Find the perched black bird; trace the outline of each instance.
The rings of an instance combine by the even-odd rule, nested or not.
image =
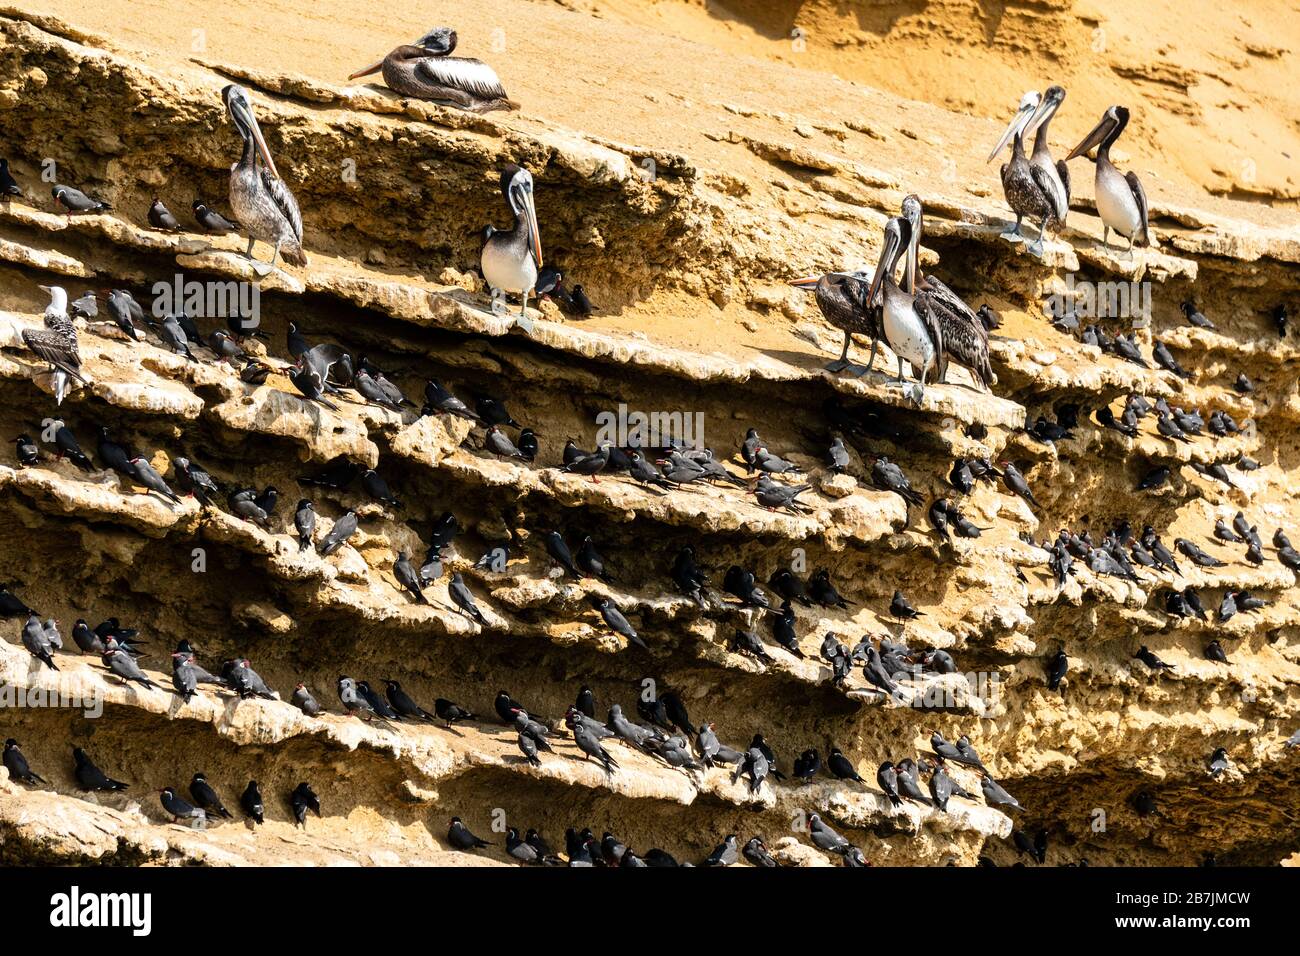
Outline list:
[[[1152,490],[1157,489],[1165,485],[1170,477],[1171,471],[1169,467],[1161,465],[1154,468],[1145,474],[1137,486],[1137,490]]]
[[[175,232],[181,229],[179,222],[158,197],[154,197],[148,212],[148,221],[157,229]]]
[[[294,524],[298,534],[299,551],[306,550],[311,546],[316,522],[316,516],[312,502],[307,499],[300,499],[295,510]]]
[[[1226,654],[1218,640],[1211,640],[1205,648],[1205,657],[1210,660],[1225,664],[1229,663]]]
[[[72,187],[56,184],[51,188],[51,193],[54,199],[64,210],[69,217],[74,213],[96,213],[112,209],[111,205]]]
[[[73,747],[74,767],[74,775],[79,789],[85,792],[103,792],[122,791],[128,788],[128,784],[110,778],[92,762],[83,749],[79,747]]]
[[[1177,550],[1195,563],[1198,567],[1221,567],[1226,566],[1226,562],[1216,558],[1204,551],[1194,543],[1187,539],[1181,537],[1174,540]]]
[[[593,608],[598,611],[607,627],[615,633],[625,638],[631,643],[643,648],[647,648],[646,644],[618,607],[606,597],[598,595],[593,595],[590,600]]]
[[[766,868],[775,868],[780,867],[780,863],[771,855],[762,839],[755,836],[746,843],[742,850],[742,854],[746,860],[754,866]]]
[[[1189,323],[1194,327],[1210,329],[1216,329],[1214,323],[1204,316],[1195,306],[1193,302],[1189,300],[1182,303],[1180,308]]]
[[[385,683],[387,699],[393,710],[402,717],[425,720],[433,723],[437,718],[419,706],[401,686],[399,682],[393,679],[386,679]]]
[[[909,603],[900,590],[895,590],[890,607],[890,612],[893,617],[903,620],[911,620],[923,615],[923,612],[919,612]]]
[[[289,804],[297,824],[305,828],[307,814],[309,810],[319,817],[321,816],[321,807],[319,798],[310,785],[303,781],[292,792],[289,797]]]
[[[793,772],[795,777],[805,783],[809,782],[818,772],[823,764],[816,749],[807,749],[796,758],[793,765]]]
[[[258,784],[256,780],[250,780],[240,798],[240,805],[245,815],[260,825],[264,823],[264,803]]]
[[[1165,662],[1147,648],[1146,645],[1141,645],[1133,657],[1143,662],[1149,669],[1157,671],[1162,670],[1173,670],[1174,666]]]
[[[35,442],[26,433],[15,437],[16,457],[20,466],[24,467],[36,464],[39,460],[39,449]]]
[[[5,743],[3,754],[3,764],[7,769],[11,780],[15,780],[26,784],[47,783],[42,777],[31,770],[25,757],[20,748],[16,739],[8,738]]]
[[[886,457],[878,457],[873,464],[871,474],[872,485],[881,490],[893,492],[901,497],[908,506],[919,506],[923,501],[921,495],[910,487],[910,483],[900,468]]]
[[[725,837],[724,841],[715,848],[702,865],[706,867],[725,867],[734,864],[739,858],[738,837],[734,834],[730,834]]]
[[[804,582],[788,568],[777,568],[768,580],[768,585],[786,602],[795,601],[805,607],[811,607],[811,602],[807,594]]]
[[[539,450],[539,445],[536,434],[531,428],[525,428],[521,430],[517,446],[523,458],[530,462],[534,462]]]
[[[1019,496],[1036,509],[1040,507],[1028,485],[1027,481],[1013,463],[1002,461],[1004,483],[1008,489]]]
[[[475,398],[475,408],[480,419],[488,425],[506,425],[516,428],[522,427],[513,418],[503,402],[499,399],[483,393],[476,393]]]
[[[421,414],[430,414],[435,411],[466,419],[477,424],[487,424],[480,415],[470,410],[466,404],[449,391],[436,378],[427,382],[425,389],[425,411]]]
[[[28,615],[35,612],[10,591],[7,585],[0,584],[0,616],[5,618]]]
[[[164,809],[172,818],[173,823],[178,823],[182,820],[191,820],[200,825],[207,820],[207,813],[202,809],[194,806],[179,796],[173,787],[168,787],[159,791],[161,803]]]
[[[11,174],[7,158],[0,158],[0,200],[8,202],[11,196],[23,196],[23,191]]]
[[[612,583],[612,579],[608,573],[605,560],[596,550],[592,539],[589,535],[584,537],[583,542],[575,558],[577,566],[584,573],[598,578],[607,583]]]
[[[878,785],[894,807],[900,806],[902,801],[898,791],[898,775],[893,763],[887,760],[878,767],[876,778]]]
[[[572,553],[559,532],[555,531],[545,531],[542,536],[546,552],[565,572],[579,578],[584,576],[575,563]]]
[[[437,718],[443,721],[445,727],[452,728],[457,721],[475,719],[475,715],[466,709],[445,698],[435,698],[434,711]]]
[[[860,783],[864,782],[852,762],[836,746],[832,748],[826,762],[826,767],[837,779],[854,781]]]
[[[232,818],[231,814],[224,806],[219,796],[207,781],[204,773],[195,773],[190,784],[190,793],[196,804],[207,812],[223,818]]]
[[[1048,664],[1047,673],[1047,685],[1049,689],[1058,691],[1061,681],[1067,673],[1069,661],[1063,649],[1057,652]]]
[[[358,530],[358,520],[355,511],[350,509],[335,522],[330,531],[322,541],[319,550],[321,555],[326,556],[336,553]]]
[[[452,578],[448,586],[448,593],[454,603],[477,622],[481,626],[485,627],[489,624],[478,608],[472,593],[464,582],[461,572],[453,572]]]
[[[1215,750],[1211,756],[1209,764],[1209,771],[1211,776],[1217,777],[1230,767],[1230,763],[1226,748],[1220,747]]]
[[[771,610],[771,604],[766,594],[757,586],[754,573],[737,565],[733,565],[729,568],[724,577],[723,588],[726,592],[738,598],[744,606]]]
[[[205,232],[214,235],[224,235],[238,231],[238,225],[196,199],[192,204],[192,210],[196,219]]]
[[[814,572],[809,581],[808,593],[812,600],[823,607],[834,607],[845,609],[853,603],[842,597],[831,583],[828,569],[822,568]]]

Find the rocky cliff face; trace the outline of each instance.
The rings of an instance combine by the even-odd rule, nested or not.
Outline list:
[[[250,88],[276,161],[303,208],[310,268],[270,275],[257,286],[267,354],[282,363],[288,323],[388,368],[412,398],[429,378],[498,395],[541,439],[535,465],[495,460],[466,421],[345,401],[337,413],[304,404],[283,377],[249,387],[234,368],[127,341],[102,319],[81,323],[82,357],[91,382],[57,409],[89,451],[102,424],[170,477],[175,456],[194,457],[225,483],[282,489],[280,516],[270,532],[188,498],[173,506],[98,469],[85,473],[47,453],[35,466],[0,463],[0,580],[64,627],[117,615],[150,642],[149,672],[167,686],[167,649],[189,637],[206,666],[244,655],[284,698],[302,680],[333,713],[311,721],[286,702],[121,687],[92,657],[59,654],[57,675],[28,657],[12,619],[0,649],[4,685],[30,705],[54,690],[81,706],[3,706],[0,720],[49,787],[0,782],[0,857],[9,862],[505,862],[500,849],[452,855],[443,838],[452,814],[486,837],[500,821],[558,836],[573,824],[698,861],[727,833],[761,834],[788,863],[831,864],[794,825],[816,810],[879,864],[1012,863],[1011,831],[1048,832],[1047,863],[1272,863],[1296,851],[1295,802],[1300,665],[1295,579],[1267,540],[1295,522],[1296,346],[1268,318],[1278,304],[1298,305],[1295,217],[1152,183],[1152,226],[1160,246],[1129,259],[1097,249],[1090,182],[1041,263],[997,239],[1006,217],[996,180],[982,164],[995,124],[759,63],[737,81],[735,102],[719,103],[696,73],[674,92],[641,91],[651,104],[677,96],[690,128],[647,124],[643,140],[563,124],[537,106],[518,116],[467,116],[360,87],[200,57],[156,64],[57,21],[10,12],[0,19],[0,128],[25,195],[0,210],[0,420],[5,436],[37,432],[56,409],[19,334],[42,320],[42,285],[131,289],[147,304],[154,282],[253,280],[239,240],[159,233],[141,224],[153,195],[181,213],[195,196],[223,202],[237,144],[216,91],[233,78]],[[534,769],[490,713],[499,688],[556,718],[584,685],[630,712],[649,679],[738,746],[760,731],[781,757],[840,746],[870,782],[880,761],[927,752],[931,730],[968,735],[993,773],[1027,808],[1016,820],[981,801],[977,776],[952,770],[976,799],[892,809],[873,784],[780,782],[753,795],[724,768],[686,774],[618,745],[614,775],[583,759],[566,734]],[[874,259],[881,224],[911,191],[927,205],[922,266],[1004,317],[993,337],[994,395],[974,390],[961,370],[915,405],[880,370],[857,379],[823,373],[840,340],[788,277]],[[593,482],[557,470],[566,435],[592,446],[599,415],[620,407],[702,415],[705,442],[729,458],[750,426],[812,478],[806,515],[768,512],[740,487],[651,490],[618,476]],[[494,171],[509,160],[533,170],[545,249],[602,307],[591,320],[566,319],[548,302],[530,333],[490,309],[473,274],[480,226],[505,218]],[[827,568],[849,608],[797,608],[803,659],[768,643],[766,662],[733,651],[731,635],[752,623],[715,591],[703,607],[674,591],[667,570],[689,542],[718,585],[727,566]],[[1042,302],[1071,283],[1149,282],[1151,317],[1133,330],[1145,356],[1162,341],[1189,372],[1187,380],[1110,356],[1049,325]],[[1065,527],[1099,537],[1120,520],[1197,542],[1227,564],[1116,580],[1083,567],[1058,588],[1040,543]],[[355,506],[362,531],[331,558],[299,550],[287,518],[302,475],[341,455],[381,471],[404,505],[382,506],[357,493],[310,489],[323,529]],[[816,652],[828,631],[852,646],[865,633],[950,652],[961,673],[910,680],[894,699],[876,694],[857,669],[838,687]],[[337,675],[398,680],[422,703],[445,696],[489,717],[456,727],[372,725],[342,715],[333,690]],[[1132,392],[1253,422],[1239,435],[1173,443],[1145,424],[1132,439],[1101,427],[1092,413]],[[151,789],[183,785],[200,769],[232,805],[251,777],[268,798],[266,826],[170,826]],[[409,599],[390,570],[399,551],[423,556],[439,516],[450,510],[461,525],[427,607]],[[1018,461],[1040,505],[1036,510],[994,483],[961,497],[946,481],[954,456]],[[611,583],[560,577],[540,543],[553,527],[575,544],[590,533],[614,570]],[[66,218],[50,212],[47,160],[58,176],[113,203],[111,214]],[[78,795],[70,773],[74,744],[133,787],[122,795]],[[1210,537],[1215,521],[1242,511],[1266,539],[1262,566]],[[953,497],[984,536],[945,543],[924,520],[936,496]],[[926,503],[912,509],[868,480],[872,455],[899,462]],[[608,633],[588,601],[611,596],[650,645],[643,651]],[[1074,437],[1049,446],[1025,434],[1025,423],[1081,405]],[[451,571],[462,571],[487,615],[484,627],[455,612],[445,590]],[[323,816],[295,829],[284,799],[304,779],[322,796]],[[1194,586],[1212,614],[1207,623],[1166,614],[1165,592]],[[1215,624],[1222,594],[1246,588],[1270,604]],[[821,455],[836,433],[852,448],[847,476],[826,475]],[[897,587],[925,614],[903,626],[887,610]],[[480,554],[509,542],[511,561],[501,573],[473,567]],[[1063,648],[1071,669],[1057,692],[1046,688],[1046,663]],[[599,34],[606,56],[642,38],[613,24]],[[1173,472],[1166,487],[1138,494],[1137,481],[1159,463]],[[1187,328],[1178,305],[1192,298],[1217,329]],[[1131,656],[1144,643],[1175,668],[1155,675]],[[1232,767],[1211,779],[1206,764],[1224,746]],[[1192,467],[1227,463],[1230,487]],[[1134,800],[1146,791],[1159,810],[1139,816]],[[1231,663],[1204,658],[1218,637]]]

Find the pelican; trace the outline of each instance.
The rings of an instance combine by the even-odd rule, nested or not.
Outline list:
[[[381,60],[349,76],[352,80],[381,71],[386,85],[400,95],[432,101],[479,113],[497,110],[516,110],[519,105],[509,100],[495,70],[478,59],[451,57],[458,40],[455,30],[448,27],[437,27],[411,45],[398,46]]]
[[[814,289],[816,301],[823,315],[832,326],[844,331],[844,345],[840,358],[826,366],[827,371],[838,373],[849,367],[848,353],[853,333],[872,336],[872,344],[870,356],[866,365],[856,375],[864,374],[870,369],[877,352],[880,335],[880,306],[878,302],[867,308],[865,294],[871,282],[871,272],[864,270],[853,272],[833,272],[818,276],[814,275],[794,280],[789,284],[797,288]]]
[[[1054,218],[1059,227],[1063,226],[1069,210],[1070,180],[1068,165],[1064,160],[1054,161],[1050,151],[1048,139],[1048,128],[1066,95],[1065,89],[1057,84],[1046,89],[1041,103],[1031,123],[1035,130],[1033,148],[1029,160],[1032,167],[1041,171],[1043,175],[1041,180],[1048,185],[1048,193],[1053,205]]]
[[[533,180],[528,171],[514,164],[508,164],[501,173],[500,188],[514,216],[514,226],[507,230],[485,227],[480,264],[484,278],[493,292],[494,303],[499,292],[518,293],[522,300],[520,319],[526,322],[528,300],[534,290],[543,261],[538,224],[533,197]]]
[[[1012,161],[1001,166],[1001,178],[1007,203],[1016,215],[1016,224],[1012,230],[1003,234],[1003,238],[1015,242],[1022,241],[1021,222],[1024,217],[1037,217],[1040,221],[1039,236],[1028,248],[1031,253],[1041,256],[1043,251],[1042,240],[1048,222],[1053,219],[1055,212],[1051,198],[1050,186],[1041,170],[1031,164],[1025,154],[1023,138],[1025,132],[1037,116],[1042,99],[1035,90],[1024,93],[1016,114],[987,160],[991,162],[1002,150],[1010,139],[1012,143]]]
[[[1109,155],[1110,148],[1125,129],[1129,119],[1129,110],[1122,106],[1111,106],[1094,129],[1066,157],[1067,162],[1096,147],[1095,197],[1098,214],[1104,225],[1103,246],[1109,250],[1108,237],[1111,228],[1129,240],[1128,252],[1131,258],[1134,244],[1150,246],[1148,202],[1143,188],[1135,172],[1121,174],[1111,161]]]
[[[904,291],[914,294],[919,301],[923,296],[929,312],[937,318],[941,331],[946,357],[968,369],[975,380],[986,390],[990,390],[994,377],[990,364],[987,328],[975,313],[944,283],[934,276],[920,274],[918,257],[920,240],[923,230],[923,211],[920,199],[914,194],[906,197],[902,204],[902,216],[908,222],[910,233],[904,268]],[[946,377],[941,372],[939,382]]]
[[[903,382],[903,361],[908,361],[919,380],[921,395],[931,369],[940,380],[946,371],[943,336],[939,321],[930,307],[928,295],[916,296],[901,289],[894,280],[893,273],[899,259],[911,241],[911,225],[905,218],[897,217],[889,220],[885,225],[880,261],[867,294],[866,302],[875,302],[878,291],[883,295],[881,325],[885,339],[898,358],[898,381]]]
[[[80,372],[80,362],[76,329],[67,312],[67,292],[60,286],[40,286],[42,290],[50,295],[51,301],[44,311],[44,329],[24,329],[21,334],[24,343],[39,357],[49,363],[56,405],[60,405],[65,395],[69,376],[84,385],[88,384]]]
[[[223,88],[222,96],[230,117],[244,143],[241,160],[231,166],[230,203],[236,217],[248,232],[249,240],[246,255],[251,260],[256,240],[275,246],[268,273],[282,252],[286,261],[304,267],[308,261],[301,244],[303,231],[301,215],[297,202],[279,175],[254,114],[247,92],[240,86],[231,84]]]

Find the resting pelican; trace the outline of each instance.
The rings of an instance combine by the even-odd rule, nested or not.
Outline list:
[[[910,237],[906,252],[903,289],[924,300],[928,309],[939,321],[946,358],[968,369],[977,382],[989,391],[994,378],[989,358],[988,331],[984,324],[962,299],[938,278],[920,273],[918,256],[920,239],[923,232],[923,210],[920,198],[913,194],[906,197],[902,204],[902,216],[909,223]],[[941,371],[939,381],[946,377]]]
[[[1111,228],[1129,240],[1128,252],[1131,257],[1134,243],[1143,246],[1150,246],[1148,202],[1143,188],[1135,172],[1121,174],[1111,161],[1109,155],[1110,148],[1125,129],[1129,119],[1129,110],[1122,106],[1110,106],[1097,125],[1066,157],[1067,162],[1097,147],[1095,181],[1095,192],[1097,211],[1104,225],[1103,246],[1109,249],[1108,236]]]
[[[437,27],[411,45],[400,45],[381,60],[351,75],[349,81],[381,71],[386,85],[401,95],[442,103],[469,111],[481,113],[496,110],[516,110],[519,105],[509,100],[495,70],[478,59],[451,57],[458,40],[455,30],[448,27]]]
[[[1049,197],[1052,201],[1054,217],[1058,227],[1063,226],[1069,210],[1070,178],[1068,166],[1064,160],[1054,161],[1050,151],[1048,139],[1048,127],[1067,94],[1064,88],[1054,84],[1045,91],[1041,104],[1031,124],[1035,129],[1033,150],[1029,158],[1030,165],[1042,172],[1041,181],[1047,184]]]
[[[943,335],[938,319],[930,307],[928,295],[916,296],[901,289],[894,280],[893,273],[899,259],[911,241],[911,225],[905,218],[897,217],[889,220],[885,227],[880,260],[865,301],[874,302],[878,292],[883,295],[881,325],[885,339],[898,358],[898,382],[903,381],[903,361],[908,361],[918,378],[922,395],[930,370],[934,371],[937,378],[942,378],[946,370]]]
[[[830,324],[844,332],[844,345],[840,358],[826,366],[827,371],[838,373],[849,367],[848,352],[853,334],[870,335],[872,340],[871,352],[867,363],[857,375],[865,374],[870,368],[877,352],[880,335],[880,305],[877,301],[867,308],[865,295],[871,281],[871,273],[865,270],[853,272],[834,272],[797,279],[789,283],[796,288],[814,289],[816,301],[823,315]]]
[[[224,87],[222,94],[229,115],[244,143],[241,159],[231,167],[229,199],[236,217],[249,234],[246,256],[252,260],[255,243],[259,239],[275,247],[268,272],[282,251],[287,262],[303,266],[308,262],[302,247],[302,220],[297,202],[279,175],[254,115],[247,91],[234,84]]]
[[[484,278],[493,292],[494,302],[498,292],[517,293],[522,299],[520,319],[526,322],[528,300],[535,288],[539,271],[543,264],[538,223],[533,200],[533,180],[528,171],[514,164],[508,164],[501,173],[500,188],[514,216],[514,225],[511,229],[500,230],[490,226],[485,229],[480,265]]]
[[[1003,234],[1003,238],[1015,242],[1022,241],[1021,222],[1026,216],[1040,219],[1039,236],[1028,248],[1031,253],[1041,256],[1043,235],[1049,221],[1054,218],[1055,210],[1051,198],[1051,187],[1042,171],[1030,163],[1024,150],[1023,135],[1037,115],[1042,99],[1036,91],[1028,91],[1023,96],[1016,114],[987,160],[991,162],[1002,150],[1010,139],[1012,143],[1012,161],[1001,166],[1001,178],[1007,203],[1016,215],[1016,223],[1013,229]]]

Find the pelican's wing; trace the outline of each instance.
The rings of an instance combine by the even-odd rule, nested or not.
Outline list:
[[[1057,182],[1050,172],[1038,164],[1030,163],[1029,168],[1031,177],[1034,183],[1043,194],[1052,208],[1054,217],[1059,221],[1063,220],[1068,208],[1068,199],[1061,184]]]
[[[506,99],[507,95],[495,71],[488,65],[477,59],[452,57],[425,57],[416,62],[415,71],[418,77],[426,82],[442,87],[450,87],[482,99]]]
[[[942,382],[946,372],[947,360],[941,323],[935,307],[931,300],[931,293],[926,290],[915,295],[913,302],[913,309],[919,317],[926,328],[936,352],[936,373],[935,382]]]
[[[1149,228],[1149,209],[1146,194],[1135,172],[1130,171],[1124,175],[1137,203],[1140,216],[1143,245],[1150,245]]]
[[[1068,164],[1062,160],[1058,160],[1055,165],[1059,177],[1065,191],[1066,205],[1067,211],[1071,187],[1071,182]]]
[[[987,341],[987,331],[978,317],[961,298],[939,279],[932,275],[926,275],[925,280],[932,306],[951,314],[954,318],[967,324]]]
[[[275,206],[288,222],[295,238],[301,243],[303,232],[301,213],[296,200],[285,183],[280,179],[271,175],[264,167],[261,171],[262,182]]]

